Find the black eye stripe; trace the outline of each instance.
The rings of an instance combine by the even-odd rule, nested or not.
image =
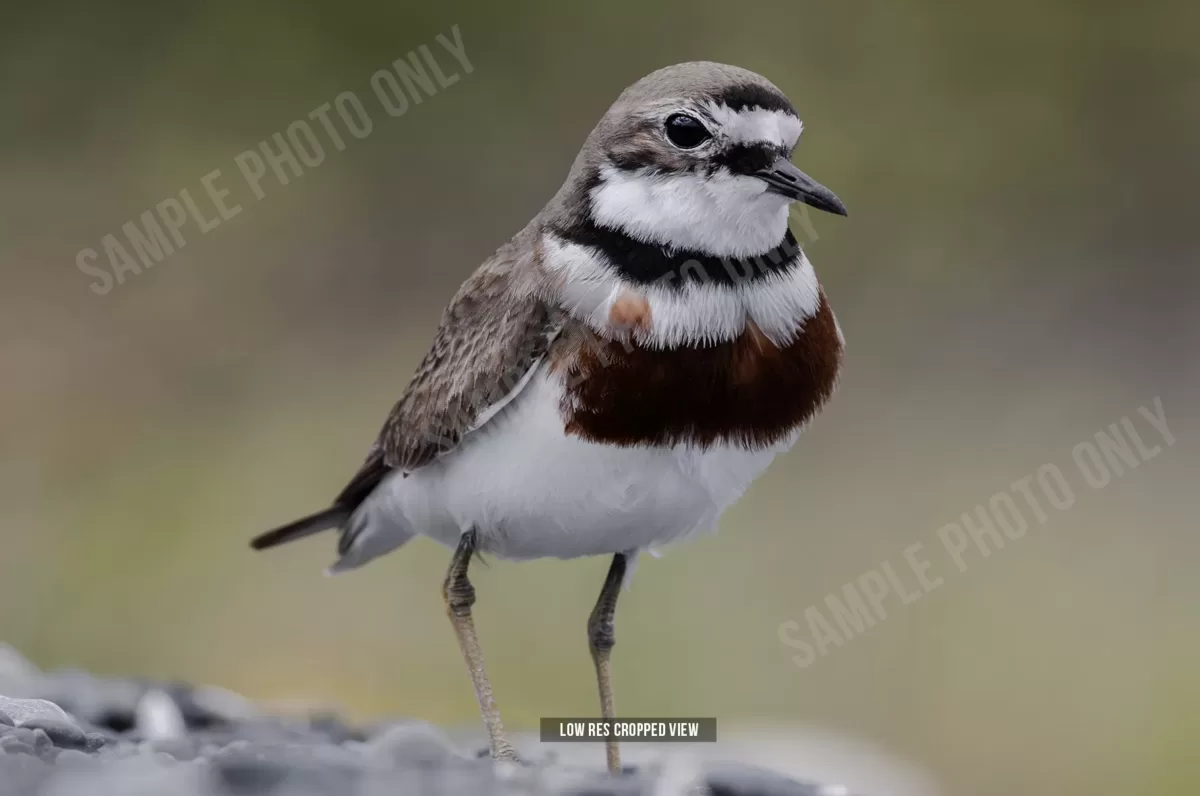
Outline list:
[[[757,171],[768,168],[772,164],[780,157],[788,157],[788,152],[783,146],[764,144],[736,144],[728,147],[715,155],[711,160],[715,165],[722,166],[737,174],[751,174]]]
[[[669,166],[661,161],[659,153],[653,150],[630,150],[610,154],[610,164],[623,171],[649,170],[655,173],[690,173],[700,169],[707,173],[722,167],[736,174],[750,174],[769,167],[780,157],[788,158],[790,154],[783,146],[764,144],[740,144],[732,145],[706,159],[681,168],[676,165]]]

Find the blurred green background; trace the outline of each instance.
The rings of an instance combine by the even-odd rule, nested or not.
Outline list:
[[[623,715],[716,715],[729,724],[794,722],[864,738],[926,767],[950,794],[1195,793],[1200,718],[1200,552],[1194,507],[1200,463],[1200,296],[1195,189],[1200,176],[1200,6],[1183,2],[835,3],[831,2],[347,3],[192,4],[47,2],[2,11],[0,66],[0,636],[41,664],[219,683],[261,699],[297,698],[346,706],[362,717],[395,713],[472,726],[478,714],[438,593],[448,552],[422,539],[352,575],[326,580],[332,537],[253,556],[244,543],[251,534],[324,505],[354,469],[431,338],[442,305],[472,269],[530,218],[557,188],[585,135],[623,87],[660,65],[697,58],[730,62],[764,73],[792,97],[808,126],[794,160],[846,200],[851,218],[813,217],[817,237],[807,245],[848,338],[848,364],[838,397],[801,442],[724,517],[720,533],[643,560],[618,614],[617,699]],[[480,633],[506,722],[529,729],[540,716],[597,713],[583,626],[608,564],[589,560],[475,567]],[[989,558],[958,574],[938,546],[935,530],[1047,462],[1071,470],[1071,448],[1160,395],[1177,444]],[[795,666],[777,628],[918,541],[947,583],[805,670]],[[203,236],[190,225],[185,248],[101,296],[76,266],[76,254],[185,187],[213,216],[199,179],[216,168],[243,212]],[[376,128],[314,168],[255,199],[232,159],[348,89],[363,99]],[[423,44],[460,80],[397,119],[385,116],[370,90],[370,75]],[[466,75],[435,40],[457,24],[474,71]]]

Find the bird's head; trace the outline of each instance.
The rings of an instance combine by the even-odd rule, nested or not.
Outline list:
[[[695,61],[668,67],[646,76],[625,90],[591,133],[573,169],[574,211],[588,214],[588,221],[644,242],[720,256],[755,256],[778,245],[786,232],[789,203],[797,202],[844,216],[847,209],[835,195],[791,164],[791,157],[803,127],[792,104],[781,91],[763,77],[738,67]]]

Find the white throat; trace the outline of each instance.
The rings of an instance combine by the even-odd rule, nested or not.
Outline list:
[[[620,230],[638,240],[723,257],[743,257],[760,255],[779,245],[785,234],[788,223],[788,199],[766,191],[766,184],[755,178],[720,171],[712,175],[674,174],[656,174],[647,170],[624,171],[610,165],[601,169],[602,182],[590,192],[592,217],[600,225]]]

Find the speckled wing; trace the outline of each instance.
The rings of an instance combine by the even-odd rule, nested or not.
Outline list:
[[[384,465],[404,471],[416,470],[457,446],[465,435],[483,425],[519,393],[562,327],[561,312],[538,299],[532,292],[515,288],[513,270],[484,267],[465,283],[444,312],[431,349],[420,364],[410,384],[389,415],[372,454],[380,454]]]
[[[261,534],[250,542],[255,549],[266,549],[336,527],[342,529],[358,508],[391,472],[416,470],[459,445],[465,436],[491,419],[521,392],[563,327],[564,313],[538,299],[528,260],[510,256],[503,249],[466,281],[444,312],[431,349],[421,363],[403,396],[395,405],[362,466],[329,508]],[[343,534],[338,547],[344,553],[352,540],[352,535]],[[508,251],[523,249],[514,241]]]

